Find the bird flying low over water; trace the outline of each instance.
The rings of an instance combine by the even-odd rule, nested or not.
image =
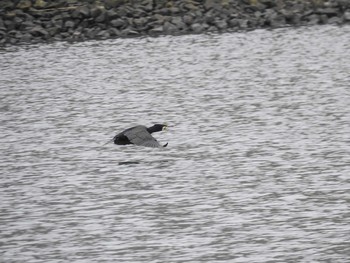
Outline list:
[[[146,126],[140,125],[133,127],[129,128],[118,134],[113,138],[114,144],[121,145],[134,144],[140,146],[151,147],[155,148],[160,147],[165,147],[169,144],[167,143],[163,146],[159,144],[159,143],[151,134],[155,132],[164,131],[166,130],[168,126],[163,124],[155,124],[152,126],[147,128]]]

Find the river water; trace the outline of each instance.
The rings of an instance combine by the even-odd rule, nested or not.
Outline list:
[[[240,262],[347,262],[350,254],[350,27],[317,26],[294,29],[262,30],[230,34],[191,35],[174,37],[142,38],[10,47],[0,50],[0,122],[0,165],[1,169],[0,194],[0,262]],[[162,144],[169,142],[168,148],[158,149],[106,144],[117,132],[137,124],[149,125],[167,122],[170,131],[153,134]]]

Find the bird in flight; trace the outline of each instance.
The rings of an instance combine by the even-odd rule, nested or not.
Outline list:
[[[146,126],[140,125],[129,128],[116,135],[113,139],[114,144],[118,145],[122,145],[133,144],[139,146],[151,147],[156,148],[161,147],[165,147],[169,144],[167,143],[163,146],[159,144],[159,143],[151,134],[155,132],[163,131],[167,130],[168,125],[162,124],[155,124],[152,126],[147,128]]]

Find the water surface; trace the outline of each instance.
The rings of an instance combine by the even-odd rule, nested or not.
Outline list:
[[[1,169],[0,192],[0,242],[1,262],[300,262],[345,262],[350,254],[349,200],[350,176],[350,27],[323,26],[297,29],[262,30],[231,34],[106,40],[72,44],[58,43],[47,45],[10,47],[0,51],[0,165]],[[165,149],[153,149],[130,146],[103,145],[119,131],[137,124],[151,125],[164,122],[170,126],[169,132],[154,134],[161,143],[170,142]]]

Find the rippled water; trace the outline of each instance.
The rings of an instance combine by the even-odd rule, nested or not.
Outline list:
[[[323,26],[297,29],[263,30],[233,34],[125,39],[69,44],[63,43],[24,47],[12,47],[0,51],[1,122],[0,137],[1,188],[0,193],[0,262],[326,262],[347,262],[350,254],[350,88],[350,27]],[[170,125],[170,132],[154,134],[161,143],[170,142],[165,149],[153,149],[130,146],[102,145],[120,131],[135,124],[149,125],[164,121]]]

